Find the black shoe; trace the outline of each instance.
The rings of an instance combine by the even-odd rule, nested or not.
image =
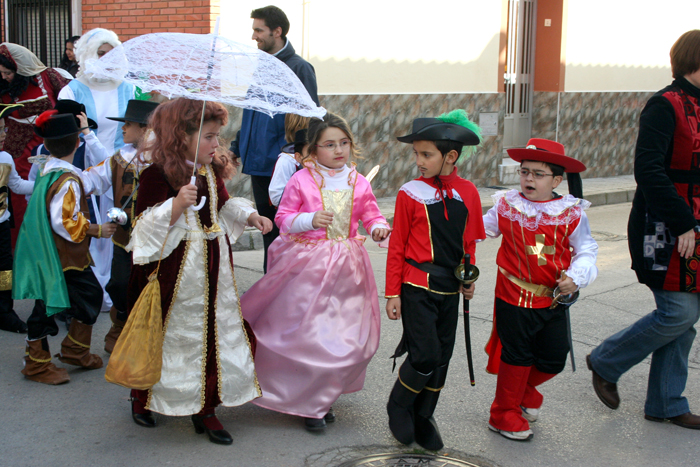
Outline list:
[[[331,407],[326,415],[323,417],[325,422],[327,423],[331,423],[335,422],[336,418],[332,407]]]
[[[323,431],[326,427],[326,420],[323,418],[304,418],[305,424],[305,428],[309,431],[314,432]]]
[[[206,427],[203,420],[207,418],[216,417],[216,414],[201,415],[194,414],[191,417],[196,433],[199,434],[206,432],[211,442],[224,445],[231,445],[233,442],[232,436],[225,429],[217,430],[211,430]]]
[[[415,413],[415,440],[419,445],[428,450],[434,451],[438,451],[444,447],[442,439],[436,423],[433,417],[427,418],[427,419]]]
[[[659,418],[655,417],[645,414],[644,418],[647,420],[657,422],[662,422],[669,421],[674,424],[685,428],[694,429],[700,429],[700,416],[688,412],[678,416],[667,418]]]
[[[406,359],[400,368],[398,376],[391,393],[386,407],[389,420],[389,427],[392,434],[396,440],[403,444],[407,445],[411,444],[414,440],[415,433],[414,428],[414,403],[418,395],[423,389],[426,383],[432,377],[432,372],[425,374],[420,373],[411,366],[410,362]]]
[[[135,423],[138,425],[149,428],[153,428],[156,426],[156,422],[151,411],[149,410],[145,413],[136,413],[134,409],[134,405],[137,399],[131,398],[132,410],[132,417]]]
[[[27,334],[27,328],[26,323],[19,318],[13,310],[11,312],[5,313],[0,314],[0,330],[17,333],[23,334]]]
[[[588,369],[592,372],[592,384],[597,395],[601,401],[608,407],[614,410],[619,407],[620,401],[616,383],[612,383],[602,378],[593,368],[591,363],[590,354],[586,356],[586,361]]]

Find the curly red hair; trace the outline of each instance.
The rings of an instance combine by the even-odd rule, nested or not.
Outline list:
[[[150,162],[162,168],[170,185],[176,190],[189,183],[193,168],[187,164],[188,142],[190,136],[198,132],[202,113],[202,101],[193,100],[184,98],[178,98],[158,106],[149,118],[149,126],[153,131],[155,138],[149,140],[145,145],[144,152],[150,153]],[[204,123],[211,121],[217,121],[224,126],[228,120],[228,113],[225,107],[220,103],[207,101],[205,107]],[[229,159],[216,154],[211,164],[216,174],[226,180],[232,176],[234,168]]]

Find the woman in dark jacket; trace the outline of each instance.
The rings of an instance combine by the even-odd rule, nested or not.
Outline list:
[[[593,373],[593,387],[603,403],[614,410],[619,406],[619,399],[616,384],[621,375],[652,354],[644,419],[657,422],[668,421],[685,428],[700,429],[700,416],[691,413],[687,399],[683,395],[688,373],[688,356],[696,334],[694,326],[700,315],[699,275],[700,253],[698,226],[700,213],[700,30],[692,30],[682,35],[673,46],[670,54],[674,80],[671,85],[657,92],[647,103],[641,115],[639,133],[635,154],[635,178],[638,184],[628,224],[628,234],[632,265],[640,282],[648,286],[653,294],[658,308],[627,328],[608,338],[589,355],[586,362]]]

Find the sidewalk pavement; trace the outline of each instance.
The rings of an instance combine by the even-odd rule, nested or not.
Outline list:
[[[584,198],[590,202],[592,206],[613,205],[632,201],[636,188],[636,183],[632,174],[613,177],[583,179],[583,188]],[[235,251],[241,251],[259,249],[263,247],[262,236],[258,230],[249,227],[239,239],[235,247]],[[508,189],[519,189],[519,185],[478,187],[484,215],[493,205],[492,195],[501,190]],[[380,210],[389,223],[393,223],[395,203],[395,196],[377,199]],[[560,194],[568,194],[568,187],[566,183],[562,183],[556,191]]]

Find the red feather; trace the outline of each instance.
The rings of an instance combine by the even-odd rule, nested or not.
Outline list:
[[[53,115],[58,114],[58,110],[52,109],[53,110],[48,110],[39,115],[35,121],[35,126],[36,126],[43,130],[45,124]]]

